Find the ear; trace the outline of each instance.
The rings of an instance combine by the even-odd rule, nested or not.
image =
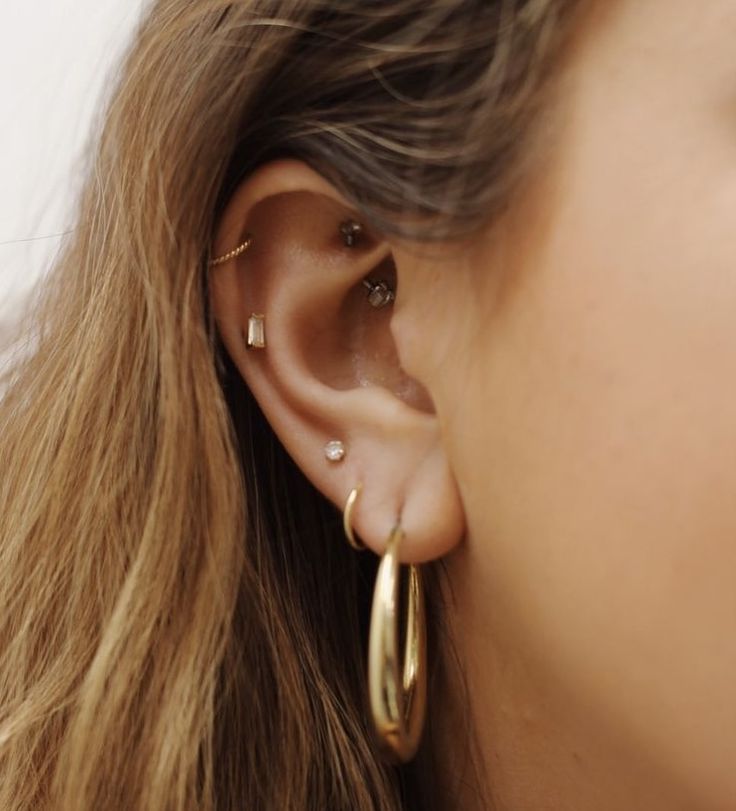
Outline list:
[[[262,166],[240,184],[226,207],[213,240],[212,256],[224,256],[251,234],[254,241],[244,253],[209,269],[210,302],[223,344],[285,449],[313,484],[342,511],[350,491],[361,482],[362,487],[353,510],[353,531],[368,546],[380,554],[393,525],[399,520],[406,535],[401,547],[401,561],[418,563],[444,555],[460,541],[465,531],[464,512],[443,445],[439,423],[429,393],[403,371],[391,327],[403,273],[388,242],[364,227],[351,246],[346,244],[339,225],[360,217],[330,183],[301,160],[280,160]],[[396,292],[396,300],[378,309],[370,305],[365,279],[387,281]],[[264,314],[265,348],[248,348],[245,342],[250,314]],[[328,461],[324,447],[329,440],[342,440],[346,452],[341,462]]]

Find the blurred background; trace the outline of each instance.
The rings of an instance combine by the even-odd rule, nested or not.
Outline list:
[[[79,168],[97,108],[114,78],[116,66],[140,16],[144,0],[36,0],[32,3],[6,2],[0,4],[0,262],[0,344],[12,333],[23,295],[47,269],[59,246],[60,235],[71,227],[74,201],[79,187]]]

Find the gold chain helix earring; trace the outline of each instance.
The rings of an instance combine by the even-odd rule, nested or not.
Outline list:
[[[253,241],[252,235],[248,234],[244,242],[243,242],[235,248],[224,254],[209,261],[209,266],[217,266],[225,263],[239,256],[247,250],[251,245]]]

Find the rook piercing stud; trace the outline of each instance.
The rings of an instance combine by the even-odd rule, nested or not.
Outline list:
[[[362,225],[353,220],[348,220],[340,223],[340,232],[343,238],[344,244],[348,247],[352,247],[354,246],[358,236],[362,233],[363,229]]]
[[[394,300],[395,296],[393,292],[386,281],[382,280],[375,282],[365,279],[361,282],[369,291],[368,300],[372,307],[378,309],[385,306]],[[348,247],[354,247],[356,243],[357,237],[363,232],[363,226],[359,223],[353,220],[346,220],[341,223],[339,227],[344,243]]]

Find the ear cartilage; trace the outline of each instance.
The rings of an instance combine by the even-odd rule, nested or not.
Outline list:
[[[395,297],[394,292],[386,281],[382,280],[375,282],[368,279],[363,279],[362,284],[369,290],[368,301],[372,307],[378,309],[387,305],[393,301]]]
[[[361,224],[353,220],[346,220],[340,224],[339,229],[346,247],[354,247],[358,236],[362,233],[363,227]]]
[[[266,315],[253,313],[249,318],[248,325],[247,339],[246,344],[247,348],[263,348],[266,346],[264,320]]]
[[[326,443],[324,449],[325,455],[328,460],[332,462],[340,462],[345,456],[346,451],[344,443],[339,440],[331,440]]]

